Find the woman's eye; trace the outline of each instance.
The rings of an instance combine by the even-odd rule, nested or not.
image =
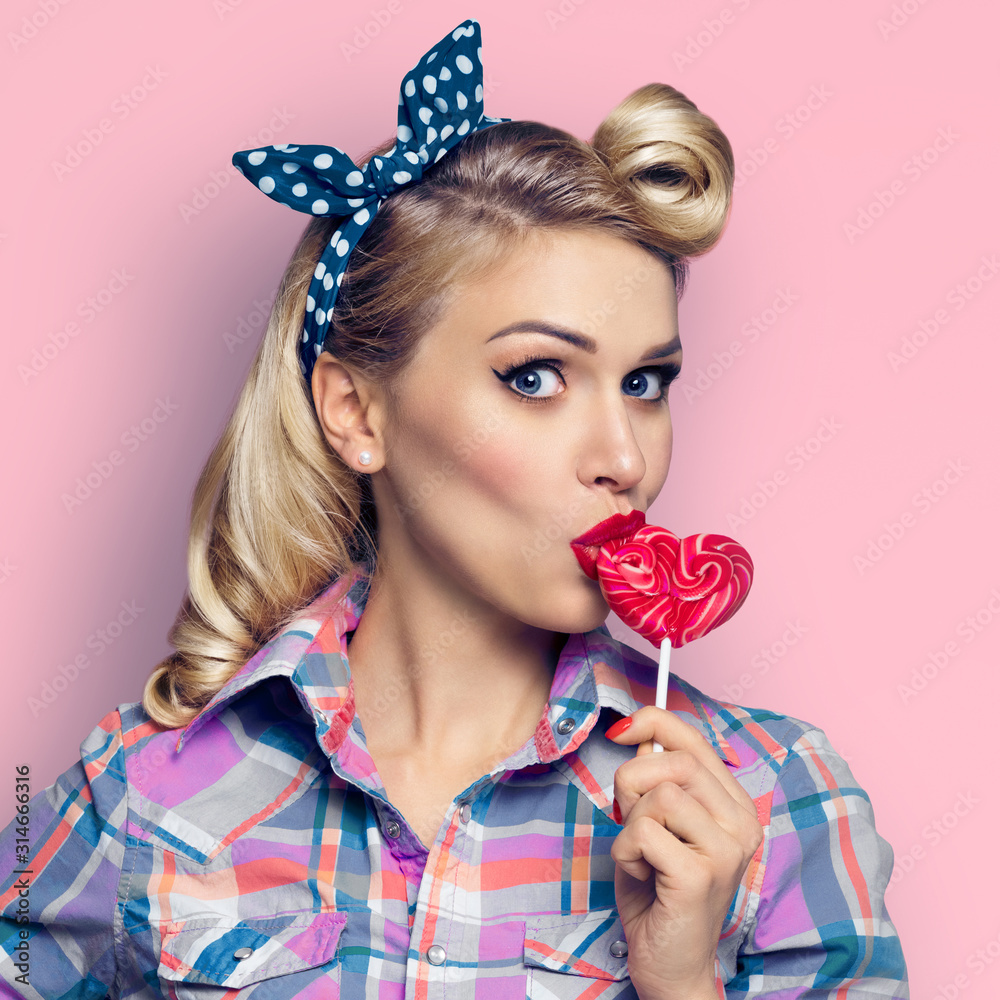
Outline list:
[[[526,396],[537,397],[548,397],[558,393],[560,380],[556,370],[548,366],[535,365],[537,366],[522,369],[506,381],[518,392]]]
[[[662,374],[658,371],[643,371],[628,375],[623,382],[623,387],[627,394],[633,395],[637,398],[654,400],[660,398],[664,388]],[[648,396],[650,388],[654,391]]]

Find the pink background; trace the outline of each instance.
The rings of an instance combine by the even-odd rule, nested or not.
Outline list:
[[[996,6],[981,0],[813,3],[708,0],[681,4],[506,0],[504,4],[398,1],[180,0],[156,6],[109,0],[94,4],[15,0],[4,7],[5,142],[0,240],[4,312],[0,397],[4,412],[4,506],[0,532],[0,603],[5,621],[3,767],[29,762],[37,790],[72,763],[80,740],[113,705],[138,698],[184,593],[187,509],[196,479],[246,375],[280,273],[307,219],[257,194],[229,168],[232,151],[279,141],[336,144],[355,156],[393,131],[400,77],[432,43],[469,15],[482,22],[488,114],[545,121],[588,139],[604,114],[647,81],[671,82],[716,119],[731,139],[741,169],[731,223],[719,247],[694,266],[680,311],[686,370],[673,393],[677,443],[670,478],[648,518],[684,534],[712,529],[736,536],[754,555],[757,578],[744,610],[720,631],[673,654],[674,669],[711,694],[805,719],[825,729],[871,797],[899,868],[887,899],[909,963],[914,997],[994,997],[1000,929],[995,907],[997,798],[990,722],[972,709],[995,700],[1000,576],[995,566],[997,325],[997,262]],[[87,664],[51,703],[33,712],[28,703],[83,656]],[[63,497],[104,462],[105,474],[91,496],[68,511]],[[68,151],[97,130],[102,140],[76,161]],[[99,634],[121,613],[126,624],[104,648]],[[613,619],[617,636],[648,648]]]

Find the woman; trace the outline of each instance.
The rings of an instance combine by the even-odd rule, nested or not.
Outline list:
[[[357,167],[336,147],[272,146],[233,157],[265,194],[314,216],[288,266],[266,335],[237,407],[196,488],[189,555],[190,592],[170,636],[178,651],[153,671],[142,702],[113,710],[83,743],[81,761],[30,803],[31,841],[12,823],[3,836],[3,979],[16,996],[586,997],[908,996],[902,951],[882,900],[893,852],[875,830],[871,804],[821,730],[794,718],[716,701],[674,674],[666,712],[651,706],[656,664],[610,636],[601,588],[584,573],[568,542],[611,515],[647,510],[665,484],[673,438],[666,391],[681,366],[676,307],[689,258],[713,247],[725,226],[733,182],[732,148],[716,124],[673,88],[651,83],[618,105],[588,145],[555,128],[483,115],[479,25],[468,19],[429,51],[402,81],[398,132]]]

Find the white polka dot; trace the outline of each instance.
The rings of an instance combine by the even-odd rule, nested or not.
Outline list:
[[[404,154],[404,158],[415,165],[419,162],[420,158],[417,153],[411,150],[407,150]]]
[[[399,125],[397,129],[397,136],[400,141],[405,142],[409,141],[412,138],[413,134],[412,130],[407,126],[403,125]]]
[[[344,275],[344,271],[340,271],[342,272],[338,273],[336,281],[338,288],[341,286]]]
[[[363,204],[365,200],[364,198],[347,198],[347,204],[351,207],[357,207]]]
[[[349,243],[347,239],[341,239],[336,246],[336,251],[339,256],[343,257],[348,253],[349,247]]]
[[[448,151],[446,148],[442,147],[438,152],[435,157],[435,163],[443,157]]]
[[[319,261],[314,272],[314,276],[318,279],[322,279],[327,270],[325,262]]]
[[[426,134],[426,143],[432,143],[436,140],[437,136],[437,131],[433,127],[429,127]]]
[[[334,234],[331,240],[331,246],[335,246],[340,239],[342,234],[342,230],[338,229]]]
[[[482,65],[482,50],[481,46],[477,48],[477,57],[481,65]]]
[[[442,67],[438,75],[440,80],[445,81],[451,80],[452,76],[450,69],[446,66],[442,66]]]
[[[473,65],[470,59],[464,55],[458,55],[455,60],[457,68],[464,74],[470,74],[473,69]]]
[[[422,163],[426,164],[429,158],[429,154],[427,150],[425,145],[421,147],[419,153],[419,158]]]
[[[348,173],[345,177],[345,182],[351,186],[357,186],[363,183],[364,177],[361,171],[355,170]]]
[[[322,346],[318,344],[314,346],[314,354],[317,359],[322,352]]]
[[[254,151],[249,154],[247,158],[249,164],[256,166],[259,165],[265,161],[267,155],[265,151]]]
[[[308,342],[309,336],[308,331],[303,327],[302,338],[301,338],[303,343]]]
[[[422,83],[425,91],[431,94],[435,93],[437,84],[436,78],[432,75],[429,74],[424,76]]]
[[[433,113],[431,109],[425,106],[421,106],[418,111],[418,115],[420,119],[425,125],[429,123],[433,115]]]
[[[483,99],[483,88],[481,84],[477,84],[475,94],[475,98],[477,102],[481,103]]]
[[[404,104],[403,95],[401,92],[398,98],[398,105],[402,106]]]
[[[366,223],[371,216],[371,214],[368,208],[362,208],[353,214],[354,221],[360,225]]]
[[[374,157],[373,160],[375,167],[379,170],[381,170],[383,166],[383,162],[379,157]]]
[[[329,291],[332,287],[334,282],[333,274],[327,273],[323,279],[323,284],[325,289]]]
[[[258,187],[266,194],[270,194],[275,188],[275,182],[273,178],[269,176],[263,176],[258,182]]]
[[[465,119],[457,129],[457,135],[464,135],[468,131],[470,127],[470,123],[468,119]]]
[[[412,78],[405,81],[404,90],[406,96],[410,97],[414,96],[416,88],[414,80]]]
[[[465,32],[461,27],[455,29],[452,34],[452,38],[456,41],[460,38],[464,36]]]
[[[442,113],[447,113],[448,109],[448,105],[446,100],[441,97],[436,97],[434,101],[436,108]]]
[[[395,171],[393,174],[393,179],[396,184],[404,184],[412,180],[412,174],[407,171]]]
[[[437,49],[427,56],[426,61],[428,64],[435,59],[437,54]]]
[[[465,94],[460,91],[456,91],[456,105],[460,110],[464,110],[468,104],[468,100]]]
[[[321,325],[325,322],[326,316],[326,312],[321,308],[317,308],[315,314],[316,322]]]
[[[289,174],[291,174],[298,171],[299,167],[299,164],[290,162],[285,162],[282,166],[283,171]]]
[[[305,197],[308,190],[307,184],[300,182],[293,186],[292,191],[293,195],[300,198]]]
[[[310,312],[315,309],[315,300],[312,295],[308,295],[306,303],[306,311]]]
[[[316,156],[313,161],[314,166],[318,169],[327,169],[333,164],[333,159],[331,155],[326,153],[323,153]]]
[[[317,199],[312,203],[311,210],[312,214],[319,215],[323,215],[329,211],[329,206],[328,202],[322,199]]]

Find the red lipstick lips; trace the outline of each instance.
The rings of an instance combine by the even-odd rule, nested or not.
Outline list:
[[[599,547],[611,538],[622,538],[635,533],[645,522],[645,513],[640,510],[633,510],[627,515],[617,513],[602,521],[570,542],[571,547],[585,573],[592,579],[597,580],[596,564]]]

